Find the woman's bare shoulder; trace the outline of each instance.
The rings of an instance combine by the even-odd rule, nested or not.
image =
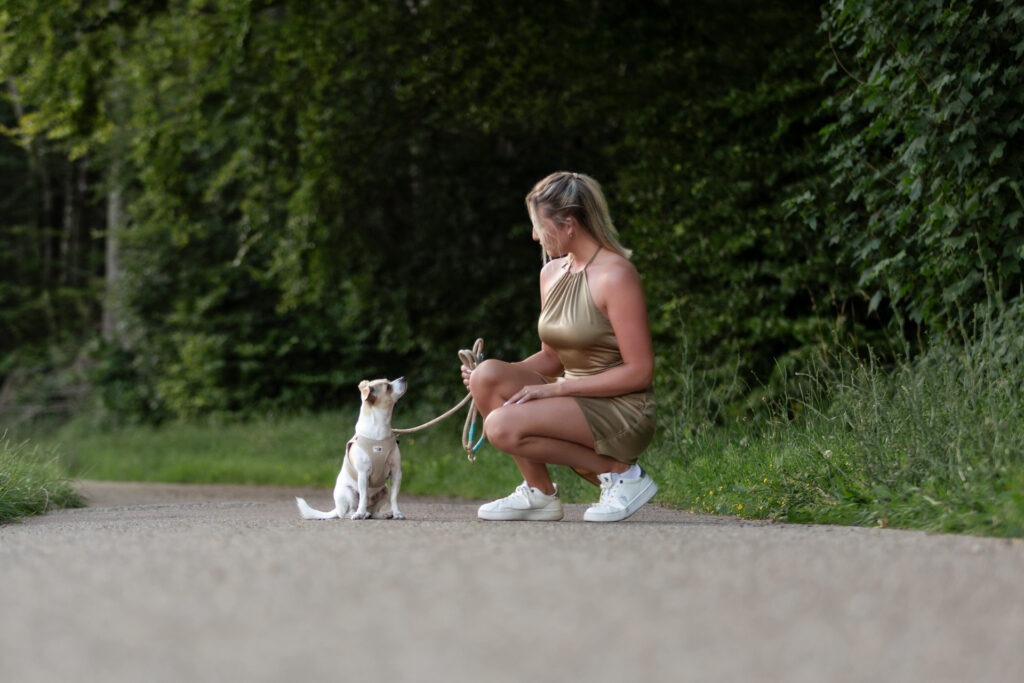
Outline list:
[[[630,260],[618,254],[610,253],[606,258],[592,264],[598,266],[589,281],[592,295],[598,308],[607,315],[609,309],[609,305],[615,302],[631,303],[643,299],[643,291],[638,271]]]
[[[603,284],[614,287],[639,282],[639,274],[633,263],[625,257],[615,253],[609,252],[604,258],[594,264],[598,267],[598,273]]]

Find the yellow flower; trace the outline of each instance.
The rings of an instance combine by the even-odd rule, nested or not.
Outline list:
[[[743,504],[741,503],[736,505],[736,510],[738,511],[742,511],[743,507]]]

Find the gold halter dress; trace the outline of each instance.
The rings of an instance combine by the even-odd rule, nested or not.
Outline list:
[[[597,251],[583,269],[574,273],[567,267],[561,277],[550,287],[538,323],[539,338],[557,352],[564,369],[564,375],[552,381],[568,381],[595,374],[622,364],[623,360],[611,323],[592,299],[586,273],[589,266],[597,255]],[[634,463],[654,437],[656,400],[652,388],[618,397],[573,397],[581,408],[594,437],[596,452],[630,464]]]

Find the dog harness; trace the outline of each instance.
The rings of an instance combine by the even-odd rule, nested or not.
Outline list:
[[[384,440],[371,439],[357,434],[346,444],[346,457],[352,446],[356,443],[366,453],[370,455],[371,467],[368,477],[368,485],[371,489],[385,486],[390,472],[388,461],[393,452],[397,449],[398,439],[393,434]],[[350,458],[345,457],[343,467],[354,480],[358,482],[358,474]]]

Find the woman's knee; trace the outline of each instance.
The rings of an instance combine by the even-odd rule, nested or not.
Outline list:
[[[487,416],[484,421],[484,432],[491,444],[500,450],[507,452],[517,444],[521,438],[520,421],[513,419],[508,410],[497,409]]]
[[[491,409],[508,381],[509,371],[509,363],[493,359],[486,359],[475,368],[470,376],[470,390],[476,400],[487,404]]]
[[[507,373],[508,363],[494,359],[486,359],[475,368],[470,376],[470,385],[471,389],[483,389],[498,384]]]

